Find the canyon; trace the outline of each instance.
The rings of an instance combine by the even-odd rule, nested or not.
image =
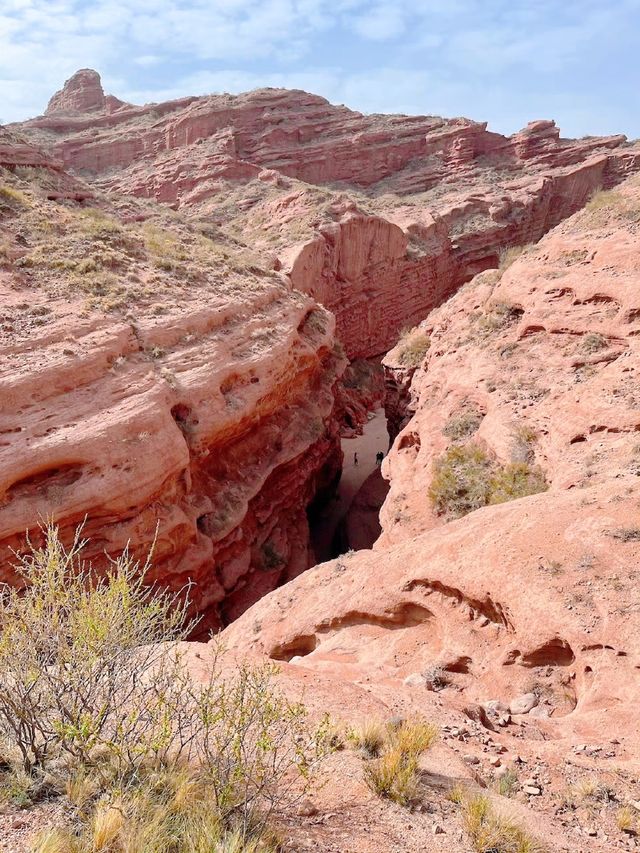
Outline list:
[[[464,118],[364,115],[301,91],[268,89],[135,106],[104,93],[98,74],[85,68],[53,96],[44,115],[0,130],[0,564],[3,580],[19,585],[12,558],[50,517],[69,541],[80,524],[89,542],[87,556],[102,566],[129,545],[141,561],[153,549],[152,579],[176,591],[187,589],[201,623],[189,650],[195,675],[212,648],[206,635],[221,628],[224,644],[241,659],[277,662],[284,689],[339,720],[428,716],[444,734],[425,771],[434,785],[432,812],[382,813],[345,758],[318,807],[337,821],[297,818],[297,850],[467,850],[445,794],[444,778],[490,787],[501,768],[529,777],[531,790],[502,806],[558,851],[636,849],[635,835],[619,833],[609,801],[570,807],[562,799],[567,788],[595,775],[616,786],[618,801],[640,801],[637,720],[640,627],[635,576],[638,554],[640,244],[640,147],[619,136],[564,140],[553,122],[538,120],[508,138]],[[342,525],[340,553],[317,566],[310,529],[336,491],[349,441],[383,403],[391,450],[359,490]]]

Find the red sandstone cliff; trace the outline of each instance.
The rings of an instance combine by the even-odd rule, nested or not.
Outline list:
[[[287,677],[307,684],[307,693],[324,690],[330,707],[349,718],[348,706],[378,704],[377,715],[425,715],[444,724],[443,753],[429,766],[430,777],[461,778],[455,764],[462,756],[480,782],[490,787],[505,767],[519,780],[519,799],[533,834],[548,832],[549,849],[609,851],[629,846],[616,821],[616,807],[601,806],[594,821],[586,798],[570,801],[578,779],[609,783],[618,802],[631,795],[640,764],[637,718],[640,625],[636,571],[639,556],[640,308],[640,184],[635,177],[613,192],[603,193],[504,269],[481,273],[425,320],[416,334],[429,335],[430,344],[407,371],[406,339],[385,358],[390,392],[396,375],[405,391],[389,395],[399,432],[382,469],[391,486],[382,511],[383,534],[373,549],[351,553],[315,568],[262,600],[225,631],[226,642],[238,651],[282,661]],[[437,511],[431,498],[436,463],[451,448],[477,447],[491,464],[539,466],[549,489],[472,511],[458,519]],[[453,500],[460,501],[474,474],[467,469],[445,483]],[[358,851],[376,849],[352,809]],[[383,831],[376,818],[372,832]]]
[[[53,99],[45,116],[25,123],[21,130],[43,144],[71,170],[105,190],[151,198],[212,218],[229,234],[249,238],[271,264],[287,272],[294,286],[324,303],[336,316],[338,333],[350,357],[380,355],[393,346],[402,327],[415,324],[477,272],[496,265],[501,248],[537,241],[545,232],[580,208],[598,188],[612,186],[640,167],[640,149],[627,146],[623,136],[565,141],[552,121],[536,121],[509,138],[487,131],[485,124],[463,119],[398,116],[366,116],[300,91],[265,89],[237,96],[213,95],[144,106],[122,105],[115,110],[106,102],[96,73],[85,70],[76,74]]]

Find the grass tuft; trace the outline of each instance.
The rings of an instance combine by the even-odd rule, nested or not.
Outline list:
[[[525,853],[546,853],[547,849],[518,825],[495,814],[487,798],[482,796],[472,796],[462,803],[464,824],[474,849],[478,853]]]
[[[398,728],[387,727],[385,748],[380,756],[365,767],[365,779],[370,788],[379,796],[393,801],[401,805],[408,805],[416,796],[418,784],[417,770],[420,755],[430,748],[437,738],[438,732],[437,727],[419,720],[403,722]]]
[[[545,491],[548,487],[543,471],[537,466],[532,466],[525,462],[512,463],[502,466],[493,462],[485,451],[477,444],[470,443],[465,445],[454,445],[448,448],[442,456],[435,461],[432,479],[428,494],[436,513],[453,518],[458,518],[484,506],[501,503]]]
[[[424,331],[419,328],[415,328],[404,333],[397,345],[398,350],[397,355],[398,360],[401,365],[410,368],[416,368],[421,365],[431,345],[430,337]]]

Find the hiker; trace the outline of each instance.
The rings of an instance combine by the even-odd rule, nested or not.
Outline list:
[[[354,466],[357,466],[358,464],[358,456],[357,452],[354,452],[353,462]]]
[[[380,466],[384,458],[384,453],[380,450],[376,455],[376,466]]]

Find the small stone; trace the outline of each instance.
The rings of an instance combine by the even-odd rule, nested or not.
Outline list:
[[[461,757],[465,763],[471,765],[476,765],[480,763],[480,759],[476,756],[471,754],[466,754]]]
[[[404,685],[410,687],[422,687],[426,686],[426,679],[419,673],[412,673],[406,677],[403,682]]]
[[[524,793],[530,796],[540,796],[542,792],[540,788],[536,786],[532,785],[524,785],[522,789]]]
[[[316,806],[309,800],[304,800],[300,805],[298,809],[298,815],[302,817],[309,817],[314,816],[318,814],[318,810]]]
[[[437,824],[434,824],[432,828],[434,836],[435,835],[440,834],[444,834],[444,829],[441,825]]]
[[[509,709],[511,714],[525,714],[527,713],[538,704],[538,697],[533,693],[527,693],[518,697],[511,701]]]
[[[490,758],[490,762],[491,766],[496,767],[500,767],[501,765],[501,760],[497,756]]]

